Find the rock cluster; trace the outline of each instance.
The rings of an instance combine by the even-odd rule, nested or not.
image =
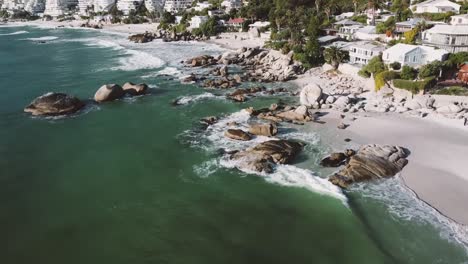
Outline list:
[[[362,147],[355,154],[353,150],[345,153],[335,153],[324,159],[321,163],[322,165],[327,166],[336,167],[346,163],[346,165],[339,171],[330,177],[329,181],[334,184],[343,188],[347,188],[351,183],[367,181],[391,177],[399,173],[407,164],[409,160],[405,159],[409,156],[409,151],[403,147],[384,145],[366,145]]]
[[[140,34],[136,34],[129,36],[129,40],[136,43],[143,43],[150,42],[156,39],[161,39],[165,42],[184,41],[196,41],[205,40],[208,38],[198,37],[193,35],[189,32],[185,32],[179,33],[163,30],[159,30],[154,33],[147,32]]]
[[[303,144],[298,142],[286,140],[271,140],[259,144],[251,148],[233,154],[230,158],[231,160],[235,161],[236,165],[239,169],[243,169],[251,171],[269,173],[273,172],[273,164],[288,164],[299,154],[303,147]]]
[[[142,95],[147,93],[148,87],[146,84],[134,84],[130,82],[126,82],[123,87],[117,84],[107,84],[100,87],[96,92],[94,96],[94,100],[99,103],[104,102],[116,100],[121,98],[126,95],[133,96]]]
[[[24,108],[24,111],[30,113],[35,116],[48,116],[65,115],[74,113],[84,107],[85,103],[75,97],[62,93],[47,93],[33,100],[28,106]]]

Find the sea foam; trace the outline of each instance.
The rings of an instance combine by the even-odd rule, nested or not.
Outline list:
[[[25,40],[36,41],[49,41],[58,39],[58,37],[54,36],[43,36],[45,37],[32,38],[28,38]]]
[[[30,32],[27,31],[15,31],[17,32],[7,33],[0,34],[0,36],[8,36],[13,35],[26,34]]]

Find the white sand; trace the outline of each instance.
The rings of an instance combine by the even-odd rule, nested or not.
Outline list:
[[[329,133],[328,138],[342,142],[346,138],[352,138],[352,145],[356,146],[371,143],[396,145],[408,148],[411,152],[408,165],[403,169],[401,175],[406,185],[416,193],[418,197],[446,216],[461,224],[468,225],[468,128],[456,127],[449,124],[445,125],[442,121],[436,122],[414,117],[408,117],[397,114],[356,114],[357,120],[353,121],[349,120],[352,114],[347,114],[344,123],[351,125],[345,130],[333,129],[342,121],[339,117],[339,113],[325,110],[321,112],[330,112],[322,120],[327,122],[326,126],[337,133]]]
[[[251,48],[256,47],[264,47],[265,41],[269,39],[269,34],[262,33],[260,38],[250,38],[248,33],[244,32],[237,32],[235,33],[224,33],[220,34],[219,39],[213,38],[207,41],[209,43],[215,44],[227,49],[235,50],[239,49],[243,47]]]

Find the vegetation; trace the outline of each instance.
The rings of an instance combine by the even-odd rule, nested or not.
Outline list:
[[[430,77],[420,81],[412,81],[408,80],[398,79],[393,80],[393,85],[398,88],[407,90],[415,94],[419,93],[421,91],[427,90],[433,87],[436,83],[435,77]]]
[[[373,75],[374,76],[381,72],[385,71],[387,69],[386,68],[385,64],[384,64],[381,56],[376,56],[369,61],[367,65],[366,65],[359,71],[359,75],[368,78],[372,76]]]
[[[435,94],[442,95],[446,95],[463,96],[468,96],[468,89],[464,87],[458,86],[452,86],[450,87],[446,87],[439,89],[438,89],[433,93]]]
[[[394,70],[400,70],[401,68],[401,63],[397,62],[394,62],[390,64],[390,67]]]
[[[416,78],[418,74],[417,70],[409,66],[404,65],[402,69],[401,74],[400,74],[402,79],[407,80],[412,80],[416,79]]]
[[[335,71],[338,70],[340,64],[348,58],[349,58],[349,53],[337,47],[333,46],[324,50],[324,57],[325,61],[331,65]]]
[[[423,66],[422,66],[419,71],[419,78],[422,79],[430,77],[434,77],[442,75],[441,74],[442,69],[443,65],[440,61],[435,61],[431,63]]]
[[[400,74],[398,72],[392,71],[384,71],[375,75],[375,80],[374,78],[375,83],[375,87],[376,91],[380,90],[387,82],[398,78],[400,77]]]

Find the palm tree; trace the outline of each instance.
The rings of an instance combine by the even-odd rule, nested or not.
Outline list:
[[[381,8],[384,4],[384,0],[368,0],[368,4],[367,2],[368,8],[372,10],[372,20],[371,25],[375,26],[375,17],[376,19],[375,13],[377,9]]]
[[[338,3],[337,5],[336,0],[328,0],[325,6],[324,11],[324,12],[327,16],[327,21],[329,21],[330,17],[334,11],[335,11],[338,6]]]
[[[324,55],[325,61],[331,65],[332,65],[333,69],[336,71],[341,63],[345,60],[348,55],[348,53],[340,48],[333,46],[330,47],[326,49],[325,48]]]
[[[353,0],[354,10],[354,15],[357,15],[358,11],[358,8],[359,0]]]

